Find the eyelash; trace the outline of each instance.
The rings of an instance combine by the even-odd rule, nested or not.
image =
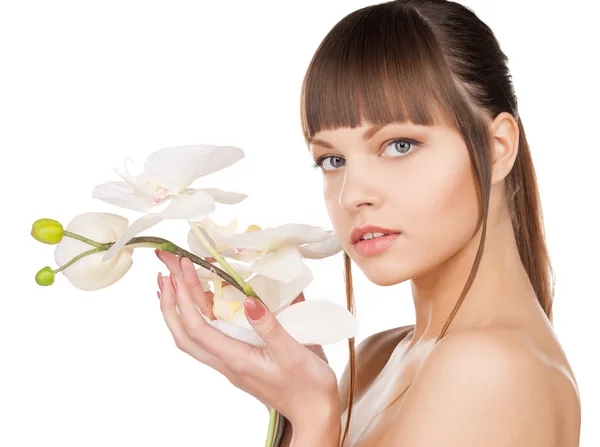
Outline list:
[[[408,143],[412,146],[407,153],[401,154],[397,157],[392,158],[399,158],[411,152],[414,147],[420,146],[420,143],[414,140],[405,138],[401,138],[399,139],[395,139],[386,144],[384,148],[386,148],[393,144],[400,142]],[[323,164],[325,160],[331,157],[343,158],[344,157],[333,155],[323,155],[316,160],[312,165],[313,169],[322,168]],[[329,171],[334,171],[338,169],[333,169]]]

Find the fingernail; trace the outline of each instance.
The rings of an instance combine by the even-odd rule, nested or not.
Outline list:
[[[159,271],[157,281],[158,282],[158,286],[161,293],[163,290],[162,275]]]
[[[182,261],[184,257],[183,256],[179,256],[178,259],[178,263],[180,270],[184,271],[182,269]]]
[[[177,283],[174,275],[172,274],[169,276],[171,284],[175,292],[177,292]]]
[[[159,260],[160,258],[161,262],[162,260],[160,256],[160,251],[159,249],[155,249],[155,253]]]
[[[186,265],[187,268],[184,270],[183,266],[186,264],[190,263],[191,265],[191,261],[188,259],[190,258],[182,257],[180,264],[181,271],[181,275],[184,281],[185,281],[189,284],[192,284],[193,278],[194,280],[193,275],[197,273],[196,272],[195,268]]]
[[[249,318],[255,321],[260,320],[264,316],[266,312],[266,308],[257,300],[251,297],[247,297],[244,302],[244,306],[247,314]]]
[[[158,290],[157,292],[157,296],[160,301],[161,298],[161,294]]]

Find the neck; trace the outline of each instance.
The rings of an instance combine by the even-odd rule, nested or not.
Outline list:
[[[479,268],[471,287],[447,331],[476,327],[480,327],[507,316],[517,316],[524,306],[539,306],[535,293],[520,259],[512,225],[507,212],[502,217],[495,220],[489,218],[484,250]],[[471,271],[481,239],[481,227],[466,246],[442,264],[412,280],[412,292],[416,315],[416,322],[412,345],[421,339],[428,340],[437,338],[459,298]]]

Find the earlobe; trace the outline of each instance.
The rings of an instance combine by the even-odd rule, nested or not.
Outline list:
[[[510,172],[514,164],[518,151],[519,133],[518,124],[512,115],[506,112],[500,112],[493,121],[491,125],[493,140],[492,152],[493,152],[492,184],[502,181]]]

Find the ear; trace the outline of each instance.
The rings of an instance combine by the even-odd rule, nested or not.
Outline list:
[[[518,124],[513,116],[509,113],[505,112],[501,112],[496,117],[491,124],[491,130],[493,138],[492,154],[493,158],[492,173],[492,184],[500,182],[508,175],[514,164],[518,152],[519,134]]]

